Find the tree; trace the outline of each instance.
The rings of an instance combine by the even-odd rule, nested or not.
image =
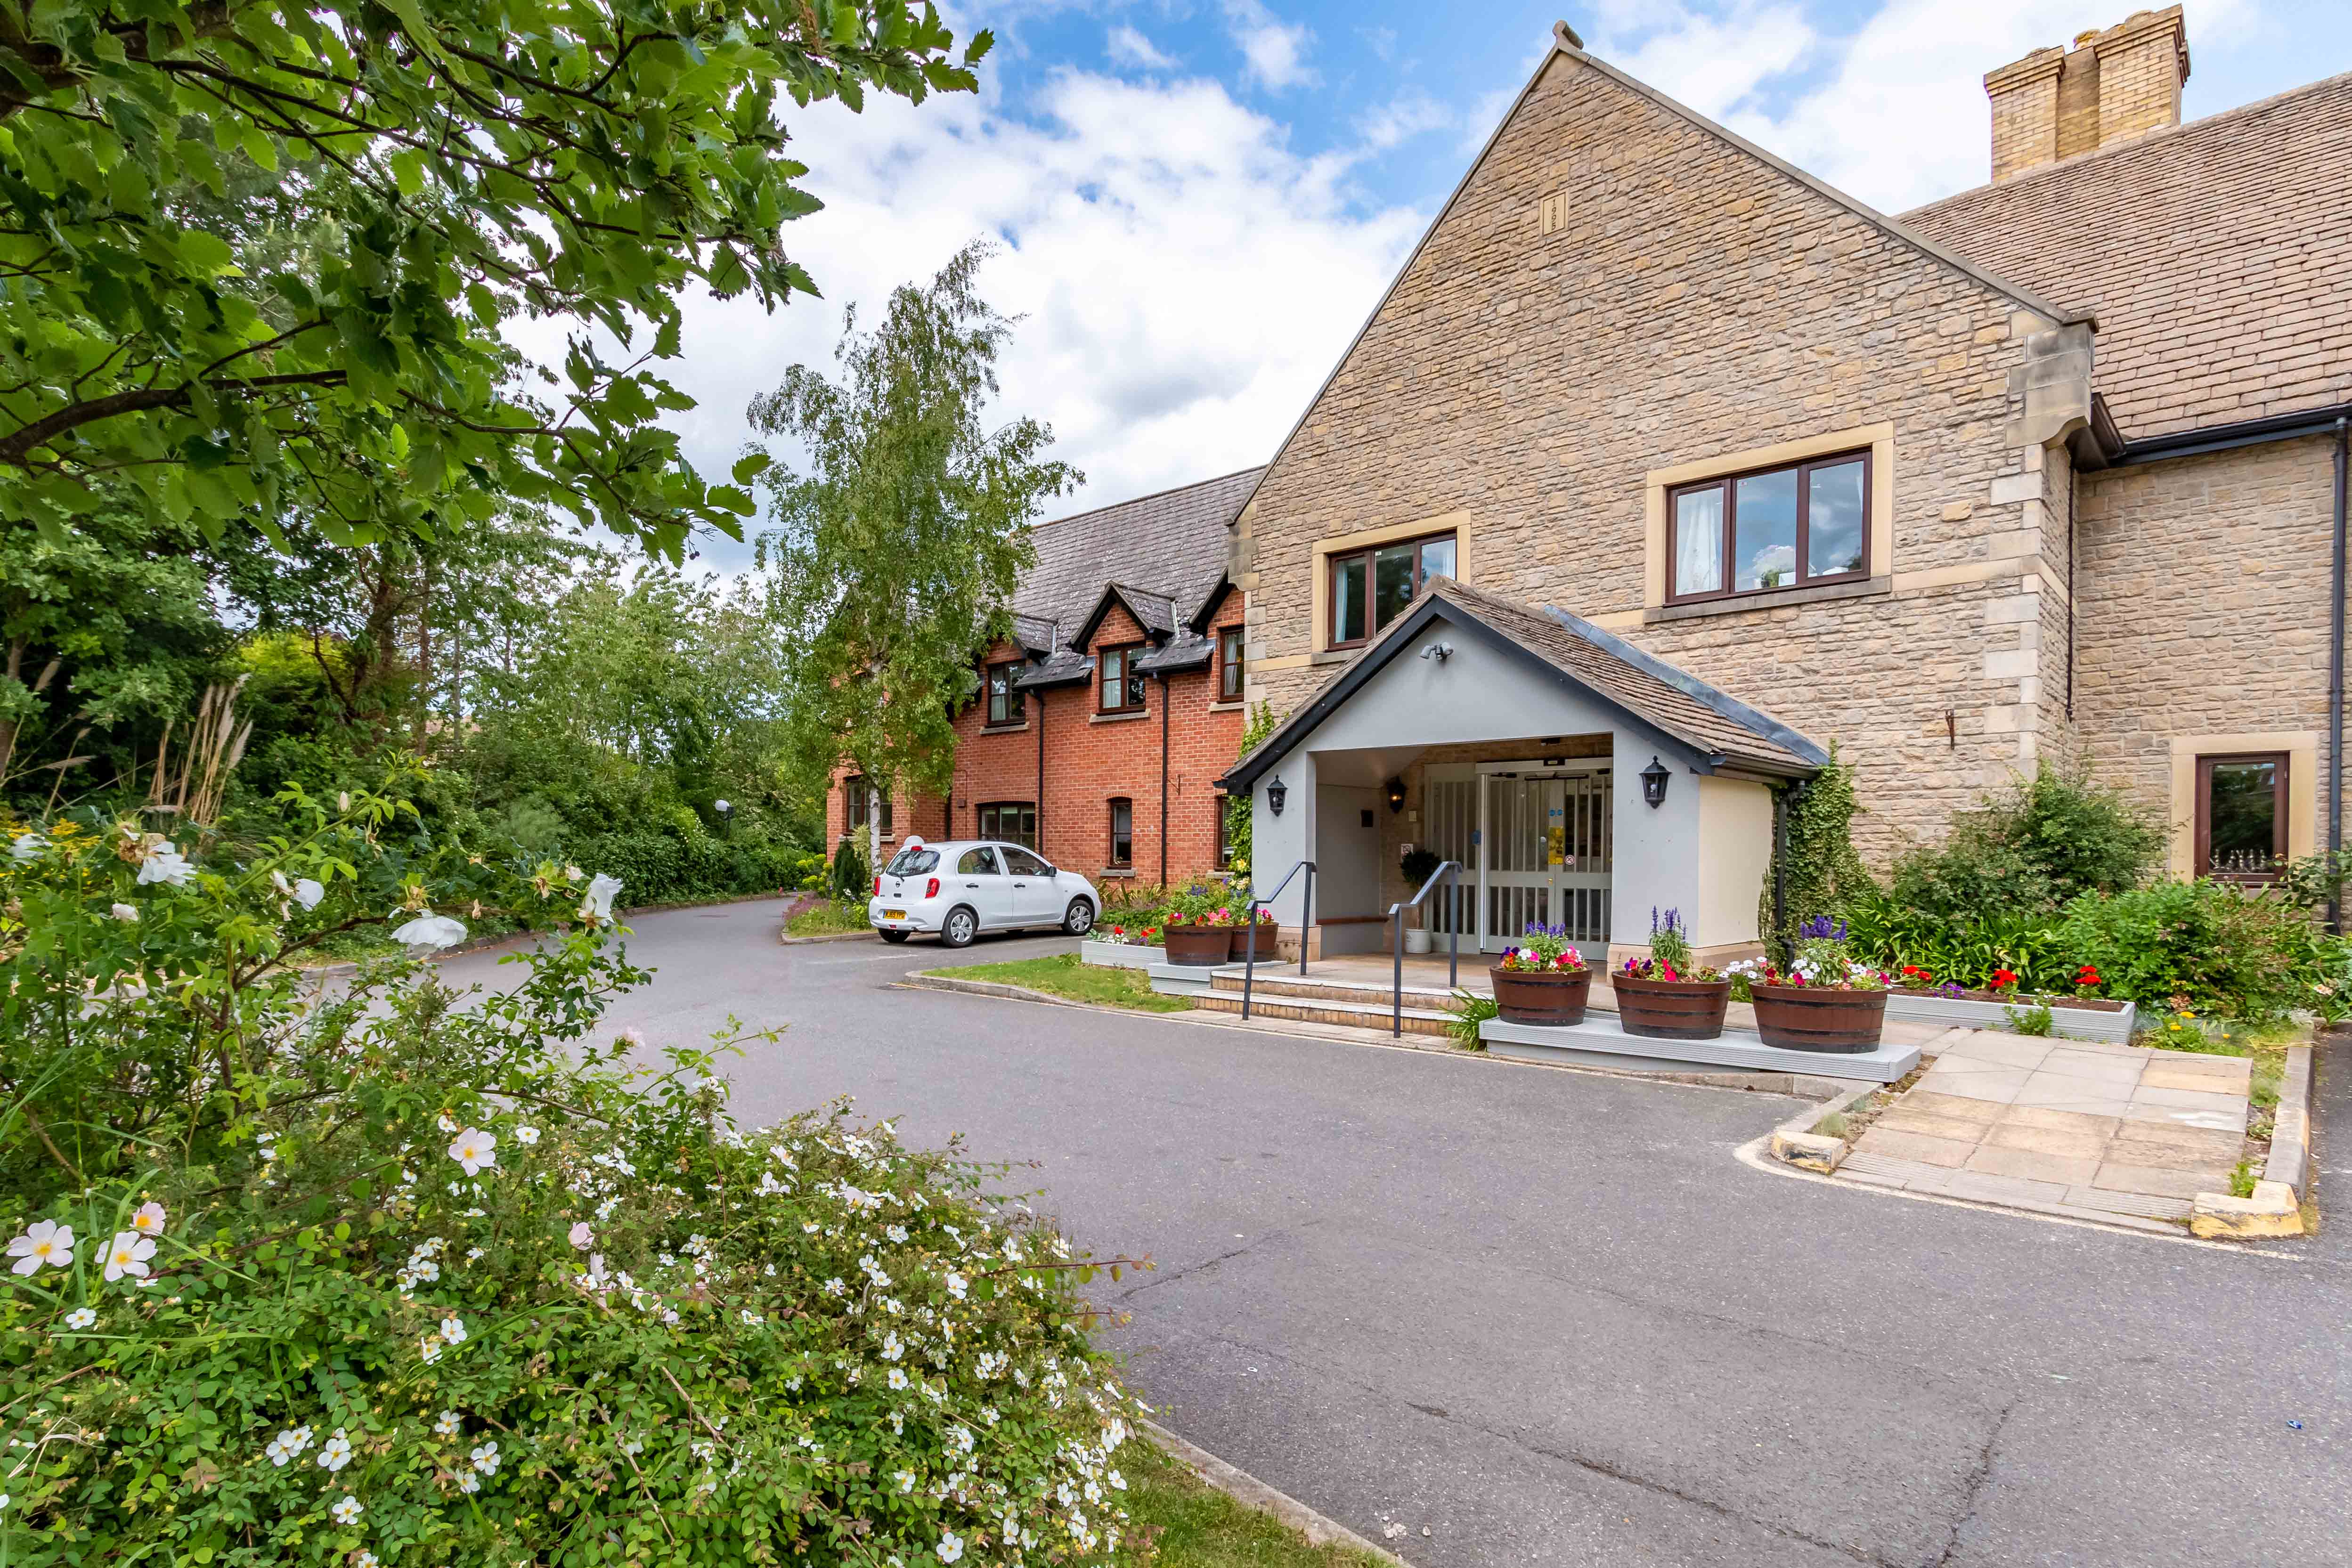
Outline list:
[[[678,352],[680,294],[698,282],[723,298],[751,289],[768,306],[815,286],[782,246],[782,224],[815,209],[775,116],[779,101],[968,89],[991,38],[982,32],[958,62],[936,13],[896,0],[747,0],[727,6],[652,0],[616,9],[585,0],[49,0],[0,10],[0,511],[59,535],[110,478],[152,518],[217,531],[240,516],[299,513],[338,541],[465,528],[509,502],[558,507],[674,556],[698,524],[738,534],[750,495],[696,476],[656,417],[692,404],[646,366]],[[246,163],[278,177],[284,200],[304,209],[301,254],[263,277],[244,276],[194,189],[222,199]],[[554,319],[572,330],[561,391],[526,396],[499,331],[519,317]],[[649,330],[646,353],[608,363],[592,329],[628,349]]]
[[[953,778],[952,710],[977,689],[974,662],[1007,629],[1010,593],[1034,555],[1027,527],[1045,500],[1084,482],[1076,468],[1041,455],[1052,441],[1051,428],[1025,416],[991,433],[981,421],[997,385],[993,367],[1013,327],[977,294],[974,277],[991,250],[978,242],[959,252],[926,289],[905,284],[894,291],[879,331],[859,335],[852,311],[835,353],[839,383],[803,365],[792,366],[779,390],[753,400],[749,417],[757,431],[796,437],[810,454],[806,475],[778,466],[765,475],[775,528],[761,537],[759,560],[771,573],[772,612],[782,625],[803,630],[789,656],[790,718],[795,750],[810,770],[827,773],[845,758],[864,773],[875,793],[895,782],[938,794]],[[869,860],[878,861],[878,810],[869,810]]]

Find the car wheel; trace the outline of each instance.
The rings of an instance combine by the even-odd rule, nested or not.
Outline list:
[[[894,944],[902,944],[908,939],[909,933],[904,930],[881,929],[878,933],[884,941]]]
[[[971,945],[977,933],[977,920],[973,911],[967,907],[959,906],[949,912],[942,925],[940,936],[941,946],[948,948],[961,948]]]
[[[1086,898],[1078,897],[1072,900],[1066,913],[1061,927],[1066,934],[1082,936],[1090,931],[1094,924],[1095,915],[1092,905]]]

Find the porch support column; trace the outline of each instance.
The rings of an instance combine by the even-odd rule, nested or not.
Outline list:
[[[1252,848],[1249,875],[1254,888],[1271,889],[1302,859],[1315,859],[1317,782],[1312,754],[1295,750],[1255,781],[1252,792]],[[1282,891],[1269,910],[1285,933],[1306,944],[1308,956],[1314,956],[1313,932],[1306,926],[1305,878],[1303,873]],[[1271,810],[1268,792],[1278,779],[1285,789],[1284,810],[1278,817]]]

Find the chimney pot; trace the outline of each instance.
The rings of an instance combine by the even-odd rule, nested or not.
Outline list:
[[[2045,47],[1989,74],[1984,78],[1991,117],[1991,178],[1997,182],[2057,161],[2096,150],[2179,122],[2181,89],[2190,70],[2181,5],[2136,12],[2116,26],[2077,34],[2073,47]]]

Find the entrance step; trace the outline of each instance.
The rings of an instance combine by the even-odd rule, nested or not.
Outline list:
[[[1261,968],[1251,986],[1254,1006],[1256,998],[1275,997],[1306,998],[1328,1004],[1375,1005],[1386,1011],[1393,997],[1391,985],[1298,975],[1294,970],[1271,972]],[[1401,991],[1406,1007],[1445,1010],[1452,1003],[1452,991],[1443,985],[1407,983]],[[1244,991],[1244,975],[1237,967],[1211,971],[1213,991],[1239,998]],[[1485,970],[1465,966],[1461,977],[1465,988],[1486,992]]]
[[[1319,1023],[1375,1030],[1385,1037],[1392,1022],[1391,999],[1383,993],[1375,1003],[1314,995],[1271,994],[1261,985],[1253,988],[1250,1003],[1251,1017]],[[1429,997],[1415,998],[1410,991],[1400,1019],[1404,1032],[1419,1035],[1444,1036],[1453,1017],[1452,1012],[1428,1005]],[[1239,1015],[1244,1006],[1238,978],[1231,989],[1219,987],[1191,994],[1195,1008]]]

